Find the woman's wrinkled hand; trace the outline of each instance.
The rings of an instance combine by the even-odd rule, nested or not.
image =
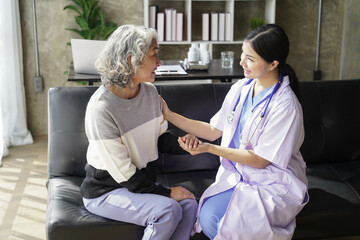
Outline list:
[[[195,196],[188,190],[180,186],[176,186],[178,187],[173,187],[169,189],[171,190],[170,197],[173,199],[177,201],[181,201],[185,199],[195,199]]]
[[[178,138],[178,142],[181,148],[188,152],[192,155],[196,155],[202,153],[207,152],[210,145],[211,144],[205,143],[204,143],[191,134],[187,134],[187,135]]]
[[[201,141],[195,136],[191,134],[188,134],[182,137],[179,137],[179,138],[184,144],[188,148],[197,148],[199,144],[202,144],[202,141]]]

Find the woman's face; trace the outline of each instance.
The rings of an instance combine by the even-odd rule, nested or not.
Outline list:
[[[155,78],[155,72],[157,68],[160,64],[160,60],[158,55],[159,49],[158,45],[156,41],[154,41],[149,48],[148,52],[145,56],[142,61],[142,67],[139,68],[134,76],[133,81],[133,83],[138,82],[154,82]]]
[[[245,77],[249,79],[260,79],[266,77],[266,76],[269,72],[271,70],[270,65],[272,65],[267,62],[254,51],[250,43],[246,41],[243,43],[240,64],[243,68]]]

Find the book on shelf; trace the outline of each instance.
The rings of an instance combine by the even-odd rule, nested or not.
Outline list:
[[[153,5],[149,6],[149,26],[150,28],[157,29],[156,25],[157,21],[157,14],[159,7],[158,5]]]
[[[218,22],[219,14],[216,12],[211,12],[210,14],[211,22],[210,20],[211,29],[210,31],[211,41],[218,41]]]
[[[176,41],[183,41],[183,13],[179,13],[179,11],[176,15]]]
[[[209,13],[202,13],[202,40],[205,41],[209,41],[209,34],[210,26],[209,17]]]
[[[176,30],[177,25],[177,21],[176,23],[177,17],[177,11],[176,9],[172,9],[171,14],[171,41],[176,41],[176,36],[177,28]]]
[[[149,27],[157,30],[158,34],[158,38],[159,42],[170,41],[183,41],[184,16],[183,12],[179,12],[173,8],[165,8],[164,11],[159,11],[159,5],[150,5],[149,8]]]
[[[229,13],[225,13],[225,41],[231,41],[231,28],[232,30],[231,21],[231,14]]]
[[[219,13],[218,30],[218,40],[221,41],[225,41],[225,13]]]
[[[165,10],[165,41],[172,41],[172,20],[171,22],[172,18],[172,9],[168,8],[166,9]]]
[[[165,25],[164,27],[165,21],[165,16],[164,12],[158,12],[157,15],[157,26],[158,38],[159,42],[160,42],[164,41]]]
[[[222,13],[213,12],[209,13],[205,12],[206,13],[202,13],[202,40],[205,41],[231,41],[231,33],[232,29],[231,22],[231,14],[229,13]]]
[[[183,21],[184,14],[180,12],[173,8],[167,8],[165,9],[164,10],[164,39],[161,41],[183,41],[183,25],[184,19]]]

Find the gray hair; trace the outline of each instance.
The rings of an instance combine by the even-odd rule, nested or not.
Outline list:
[[[110,83],[119,85],[121,87],[125,87],[127,84],[132,85],[131,79],[136,72],[142,65],[142,61],[146,54],[147,54],[152,43],[158,39],[156,30],[142,26],[126,25],[122,25],[111,35],[103,49],[98,59],[96,60],[95,65],[101,77],[102,84],[106,84]],[[128,63],[127,57],[131,55],[131,64]]]

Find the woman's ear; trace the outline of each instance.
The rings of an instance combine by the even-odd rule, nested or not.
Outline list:
[[[274,70],[275,69],[279,66],[279,62],[276,60],[274,60],[274,61],[270,63],[270,70]]]
[[[132,67],[131,61],[131,57],[133,56],[129,55],[126,57],[126,59],[127,63]]]

